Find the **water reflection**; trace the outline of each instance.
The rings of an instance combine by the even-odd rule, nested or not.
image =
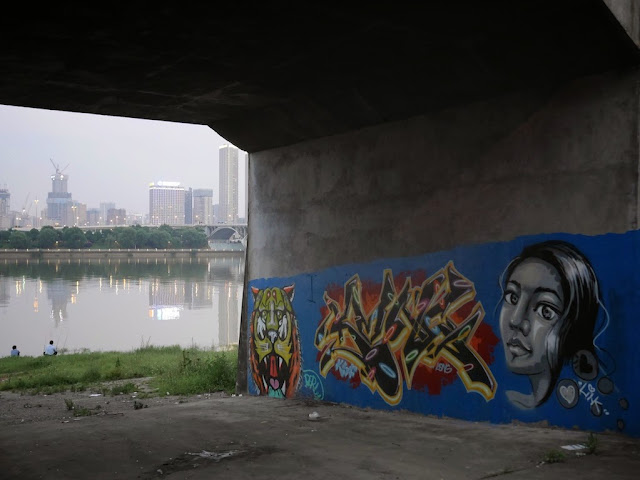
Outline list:
[[[42,350],[41,344],[52,338],[59,348],[101,350],[129,350],[145,344],[213,347],[219,348],[237,344],[243,279],[243,256],[218,256],[210,259],[169,259],[83,260],[0,262],[0,337],[10,346],[17,343],[24,355],[40,355]],[[7,356],[9,351],[3,343],[0,347],[0,356]]]

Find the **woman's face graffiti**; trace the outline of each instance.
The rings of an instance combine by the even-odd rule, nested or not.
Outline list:
[[[500,315],[500,330],[508,368],[516,374],[534,375],[549,371],[550,367],[547,358],[547,336],[557,322],[562,318],[564,311],[564,296],[558,271],[548,263],[538,259],[530,258],[518,265],[507,280]]]

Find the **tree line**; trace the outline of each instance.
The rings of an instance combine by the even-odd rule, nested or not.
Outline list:
[[[96,249],[141,249],[204,248],[208,247],[207,237],[203,230],[197,227],[180,227],[174,228],[168,225],[153,228],[136,225],[126,227],[104,228],[97,227],[93,230],[83,230],[77,227],[65,227],[59,230],[49,226],[43,227],[39,230],[34,228],[26,232],[12,229],[0,231],[0,248],[23,249],[33,248],[52,249],[58,248],[71,249],[91,248]]]

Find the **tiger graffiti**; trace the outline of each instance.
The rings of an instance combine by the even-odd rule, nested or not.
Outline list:
[[[325,377],[335,365],[344,368],[343,360],[355,366],[364,382],[372,392],[378,392],[389,405],[396,405],[401,401],[403,393],[403,378],[410,390],[417,369],[421,364],[434,369],[444,360],[456,370],[467,391],[476,391],[488,401],[494,398],[497,385],[492,373],[483,359],[470,343],[485,314],[481,302],[475,301],[476,292],[473,283],[460,274],[451,262],[427,279],[418,287],[412,287],[411,278],[407,277],[400,292],[396,290],[392,272],[388,269],[384,271],[382,284],[376,305],[368,312],[363,311],[362,284],[357,273],[344,284],[344,299],[342,305],[324,292],[324,299],[328,312],[316,330],[314,343],[319,352],[320,373]]]
[[[253,379],[261,394],[276,397],[290,397],[294,395],[298,387],[301,371],[301,354],[296,317],[291,304],[294,296],[294,285],[281,288],[273,287],[260,290],[252,286],[252,293],[254,297],[254,307],[251,317],[249,345],[252,374]]]

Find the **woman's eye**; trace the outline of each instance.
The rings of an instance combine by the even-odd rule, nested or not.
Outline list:
[[[548,321],[552,321],[558,318],[558,313],[554,309],[549,306],[545,304],[540,304],[535,308],[535,312],[544,319]]]
[[[518,295],[513,292],[507,292],[505,295],[505,299],[508,303],[512,305],[516,305],[519,299]]]

